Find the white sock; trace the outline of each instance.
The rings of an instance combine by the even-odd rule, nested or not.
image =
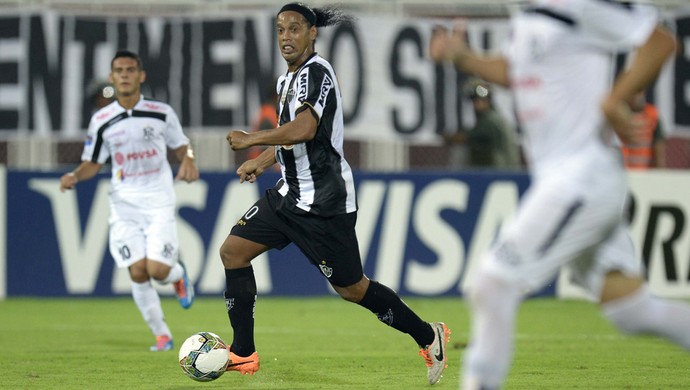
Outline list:
[[[155,336],[159,336],[166,335],[171,337],[171,333],[165,321],[159,295],[150,282],[139,283],[132,281],[132,294],[135,302],[145,321]]]
[[[179,263],[175,263],[175,264],[171,269],[166,278],[160,281],[159,282],[159,283],[164,284],[168,284],[174,282],[176,282],[183,278],[184,270],[182,267]]]
[[[517,285],[502,281],[479,270],[473,283],[473,287],[469,294],[472,312],[472,324],[469,347],[464,357],[462,378],[462,388],[466,390],[485,389],[500,389],[508,373],[513,356],[514,330],[515,316],[522,297],[521,290]]]
[[[639,334],[643,333],[652,334],[666,339],[690,351],[690,306],[679,302],[661,299],[652,296],[646,287],[642,287],[635,292],[625,297],[602,304],[602,311],[607,318],[622,331],[629,334]]]

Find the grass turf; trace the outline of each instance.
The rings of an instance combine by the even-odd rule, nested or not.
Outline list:
[[[428,387],[425,367],[411,338],[383,325],[368,311],[335,297],[305,298],[279,298],[259,297],[256,313],[256,343],[261,359],[261,369],[253,378],[231,371],[214,382],[198,383],[187,378],[177,364],[177,351],[154,353],[147,351],[154,340],[129,297],[105,299],[84,298],[64,299],[11,298],[0,302],[0,363],[4,372],[0,379],[0,389],[185,389],[189,388],[300,389],[411,389]],[[620,335],[600,316],[596,306],[587,302],[532,298],[522,305],[517,323],[515,360],[506,389],[690,389],[690,361],[686,353],[671,344],[651,338],[630,338]],[[458,389],[462,352],[467,341],[468,315],[466,304],[458,298],[406,298],[406,302],[425,320],[446,322],[453,332],[449,350],[449,367],[435,389]],[[164,311],[178,348],[187,336],[203,329],[214,332],[230,343],[232,335],[222,298],[205,297],[197,300],[190,310],[182,310],[172,298],[163,298]]]

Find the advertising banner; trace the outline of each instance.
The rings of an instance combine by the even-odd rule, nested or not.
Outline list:
[[[107,79],[111,60],[116,50],[125,48],[140,53],[148,76],[143,90],[148,97],[168,102],[174,107],[186,129],[197,130],[247,126],[265,96],[287,67],[279,53],[274,28],[274,9],[213,15],[142,17],[83,16],[46,11],[6,12],[0,18],[0,135],[12,133],[82,137],[93,109],[85,95],[92,81]],[[439,134],[453,132],[472,121],[472,109],[462,92],[467,76],[447,67],[433,65],[426,57],[428,39],[434,20],[396,16],[361,16],[353,25],[321,28],[315,49],[333,64],[342,90],[347,137],[354,140],[401,140],[419,144],[441,143]],[[659,107],[665,133],[690,136],[690,58],[685,50],[666,66],[651,96]],[[500,51],[509,35],[509,26],[506,18],[470,19],[466,21],[470,46],[480,51],[494,53]],[[682,43],[690,39],[690,16],[681,14],[670,17],[669,23]],[[508,117],[512,117],[512,104],[508,92],[498,89],[495,94],[496,104]]]
[[[417,173],[381,174],[358,172],[356,176],[359,208],[357,227],[361,255],[366,274],[407,296],[462,296],[462,288],[471,278],[472,268],[491,243],[503,223],[514,214],[520,198],[529,184],[529,179],[525,174],[421,172]],[[10,296],[106,296],[130,293],[130,283],[126,271],[115,268],[108,249],[108,177],[102,175],[93,180],[80,183],[76,190],[60,193],[58,172],[6,171],[0,167],[0,234],[0,286],[0,292]],[[690,180],[688,172],[659,171],[631,175],[631,187],[635,206],[631,227],[632,237],[648,270],[648,276],[653,292],[663,296],[690,298],[690,228],[687,223],[690,212],[690,186],[677,186]],[[176,183],[181,255],[200,294],[221,295],[225,288],[224,273],[218,249],[236,221],[279,177],[274,173],[265,173],[256,184],[240,183],[234,175],[223,173],[203,173],[201,180],[192,184]],[[272,250],[253,261],[260,295],[320,295],[333,293],[321,273],[309,263],[293,244],[281,251]],[[539,294],[573,297],[582,295],[561,276]],[[173,290],[167,286],[160,290],[169,295]]]

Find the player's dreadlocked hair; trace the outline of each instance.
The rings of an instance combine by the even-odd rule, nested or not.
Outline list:
[[[302,3],[289,3],[282,7],[278,14],[287,11],[294,11],[300,13],[307,21],[310,26],[323,27],[344,24],[348,25],[353,23],[354,17],[346,14],[340,9],[333,6],[329,6],[317,8],[312,8]]]

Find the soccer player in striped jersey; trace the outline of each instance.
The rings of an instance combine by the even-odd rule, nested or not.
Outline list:
[[[159,295],[150,280],[163,284],[173,284],[181,306],[186,309],[191,306],[194,296],[193,286],[179,257],[172,170],[167,158],[167,149],[172,148],[181,163],[175,179],[190,182],[198,180],[199,174],[189,140],[185,135],[176,114],[168,104],[144,98],[141,92],[141,85],[147,77],[138,54],[128,51],[118,51],[111,62],[110,81],[116,92],[116,100],[95,112],[91,119],[82,155],[82,162],[77,168],[61,177],[60,186],[61,191],[74,188],[78,182],[93,178],[107,161],[111,159],[110,224],[110,252],[118,267],[128,269],[132,284],[133,298],[144,319],[156,338],[156,344],[151,347],[151,351],[165,351],[173,349],[172,335],[165,321]]]
[[[440,28],[433,31],[429,51],[433,61],[454,63],[460,69],[512,89],[533,181],[523,199],[514,221],[506,227],[483,259],[467,293],[472,309],[472,327],[468,350],[464,357],[462,381],[464,389],[496,389],[502,386],[509,370],[514,346],[513,333],[516,311],[526,294],[541,288],[554,278],[561,267],[569,267],[573,279],[599,301],[603,314],[624,333],[654,333],[690,351],[690,306],[653,297],[645,284],[641,261],[637,258],[623,218],[627,189],[626,176],[619,150],[613,140],[612,130],[624,141],[634,140],[638,135],[634,117],[626,101],[652,81],[675,50],[674,37],[659,24],[657,12],[653,8],[600,0],[544,0],[535,2],[512,18],[512,37],[503,54],[496,57],[480,55],[467,48],[461,28],[453,32]],[[635,60],[627,70],[612,83],[613,55],[617,51],[637,48]]]
[[[281,249],[294,242],[341,297],[369,309],[385,324],[411,336],[420,349],[419,354],[425,359],[429,384],[437,383],[446,365],[446,346],[450,332],[442,322],[428,323],[419,318],[392,289],[364,276],[355,229],[357,205],[352,171],[343,154],[343,110],[339,85],[331,64],[315,52],[314,45],[319,27],[351,21],[336,8],[311,8],[301,3],[291,3],[282,7],[276,18],[279,49],[287,64],[287,71],[277,82],[279,127],[252,133],[236,130],[228,132],[227,141],[234,151],[258,145],[269,145],[261,155],[242,164],[237,170],[241,182],[252,182],[268,168],[276,163],[280,164],[282,179],[248,210],[232,229],[220,251],[226,274],[226,304],[234,338],[229,349],[229,370],[239,371],[243,374],[254,374],[259,368],[259,359],[254,342],[254,312],[257,290],[251,260],[272,248]]]

